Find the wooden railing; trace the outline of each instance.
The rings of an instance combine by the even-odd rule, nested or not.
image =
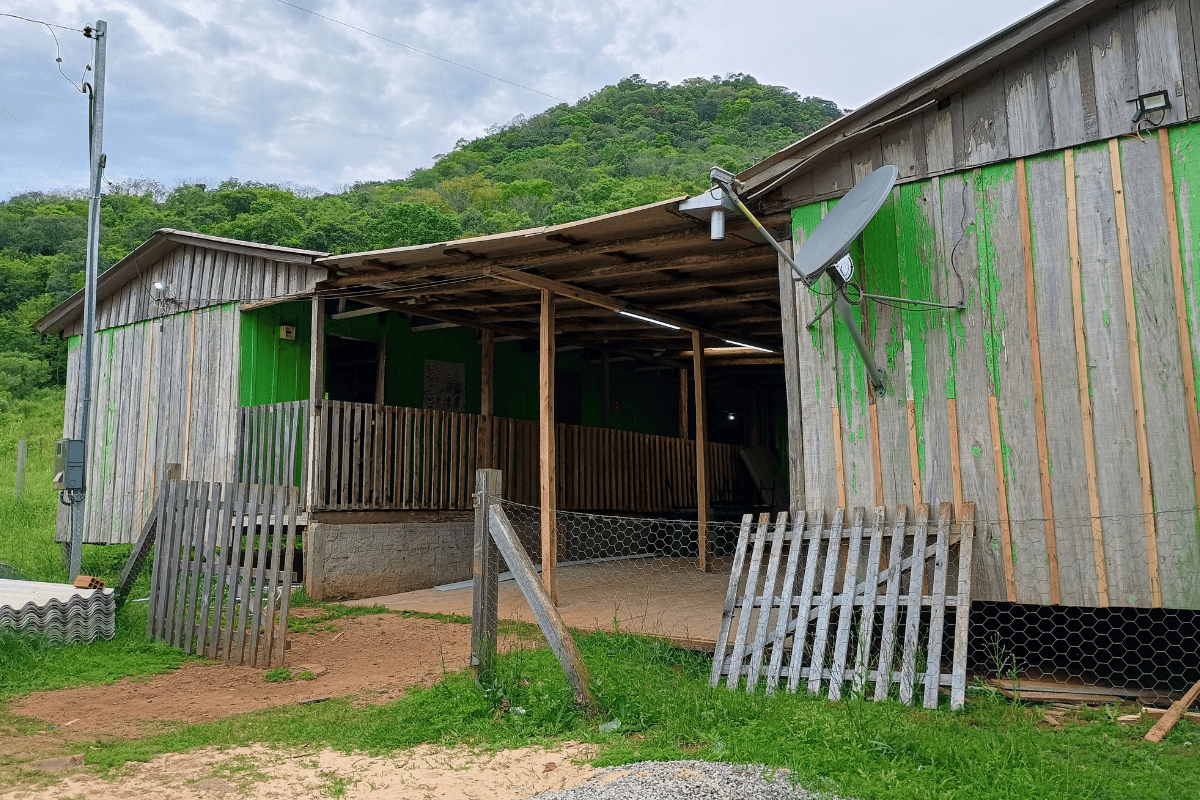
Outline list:
[[[303,449],[306,427],[307,400],[239,408],[238,430],[240,459],[236,481],[240,483],[304,486],[307,466],[299,455]]]
[[[504,498],[536,506],[540,502],[538,422],[438,411],[322,400],[319,411],[315,495],[311,510],[471,509],[475,469],[490,466],[504,471]],[[557,426],[558,505],[559,509],[659,513],[696,506],[695,441],[600,428],[561,424]],[[709,443],[710,496],[730,495],[738,481],[740,446]]]

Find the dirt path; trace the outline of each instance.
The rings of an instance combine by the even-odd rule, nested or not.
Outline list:
[[[586,745],[571,743],[555,749],[525,748],[487,753],[462,748],[446,749],[424,746],[390,757],[373,758],[364,753],[347,754],[328,751],[289,751],[257,746],[220,750],[212,748],[186,753],[161,755],[146,763],[129,763],[124,775],[101,779],[80,769],[52,784],[38,789],[19,789],[0,794],[0,800],[55,800],[66,797],[87,800],[119,800],[134,797],[150,800],[212,800],[216,798],[368,798],[372,800],[511,800],[539,792],[573,787],[587,779],[595,769],[582,762],[592,754]]]
[[[203,722],[262,708],[288,704],[315,697],[338,697],[371,692],[378,703],[402,696],[404,688],[415,685],[430,686],[448,672],[456,672],[468,664],[470,626],[385,614],[329,622],[335,630],[293,635],[287,665],[294,670],[302,666],[321,666],[327,671],[312,681],[264,682],[264,670],[222,665],[188,665],[166,675],[126,679],[111,685],[35,693],[13,704],[12,711],[76,733],[138,737],[146,724],[162,721]]]

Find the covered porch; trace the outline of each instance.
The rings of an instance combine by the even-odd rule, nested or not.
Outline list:
[[[474,471],[484,467],[502,470],[506,500],[538,509],[540,536],[527,547],[543,563],[545,584],[554,591],[557,565],[578,556],[576,545],[556,531],[556,512],[577,511],[694,520],[693,568],[711,573],[715,556],[708,523],[724,515],[786,507],[786,405],[779,344],[778,271],[775,254],[755,232],[731,225],[726,241],[710,241],[707,223],[678,212],[679,201],[668,201],[606,217],[538,230],[320,259],[329,276],[310,296],[242,309],[261,318],[242,338],[265,354],[259,366],[274,390],[290,380],[292,397],[244,390],[241,428],[242,480],[259,480],[265,472],[301,485],[311,525],[454,524],[463,528],[455,544],[428,542],[428,553],[456,550],[469,562],[467,539]],[[298,344],[286,366],[271,325]],[[424,587],[448,582],[449,573],[428,568]],[[747,450],[760,468],[747,470]]]

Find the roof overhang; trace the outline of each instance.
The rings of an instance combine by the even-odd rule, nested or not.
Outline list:
[[[324,252],[252,243],[173,229],[164,228],[157,231],[145,242],[102,274],[97,280],[97,305],[138,275],[138,269],[152,265],[173,250],[181,246],[193,246],[254,256],[291,263],[312,264],[315,259],[328,255]],[[82,314],[84,293],[81,289],[36,322],[35,327],[40,333],[58,333]]]
[[[862,138],[877,134],[886,128],[947,99],[961,89],[996,70],[995,61],[1002,56],[1014,59],[1058,37],[1091,17],[1116,7],[1114,0],[1058,0],[1035,12],[833,122],[739,174],[738,178],[746,184],[743,198],[758,200],[796,175],[819,162],[823,154],[838,152]]]
[[[780,344],[777,265],[775,253],[745,221],[731,219],[725,241],[710,241],[708,223],[680,211],[687,198],[673,199],[570,223],[447,242],[327,257],[314,262],[328,269],[331,277],[317,286],[319,293],[372,308],[398,311],[438,322],[490,330],[504,336],[537,338],[542,290],[549,290],[558,297],[555,324],[559,345],[601,348],[670,366],[684,366],[662,354],[690,347],[693,331],[714,345],[736,340],[778,355]],[[787,225],[786,214],[767,221],[767,225]],[[747,357],[763,357],[763,352],[746,348]],[[342,313],[356,313],[348,304]]]

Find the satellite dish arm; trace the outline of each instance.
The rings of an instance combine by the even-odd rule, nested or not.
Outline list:
[[[712,181],[724,191],[737,208],[753,225],[790,266],[796,278],[802,279],[801,273],[792,257],[781,245],[776,239],[757,219],[745,205],[739,197],[736,190],[742,188],[743,184],[730,172],[714,166],[710,171]]]
[[[852,313],[850,304],[846,299],[842,290],[844,284],[835,270],[829,273],[836,285],[833,306],[845,324],[859,354],[865,365],[868,377],[876,391],[882,392],[885,387],[886,374],[875,365],[873,355],[862,338]],[[731,173],[718,167],[712,167],[710,173],[713,182],[721,188],[732,201],[737,209],[746,217],[790,266],[795,277],[803,281],[802,273],[791,256],[754,216],[737,195],[736,189],[741,187],[741,182]]]

